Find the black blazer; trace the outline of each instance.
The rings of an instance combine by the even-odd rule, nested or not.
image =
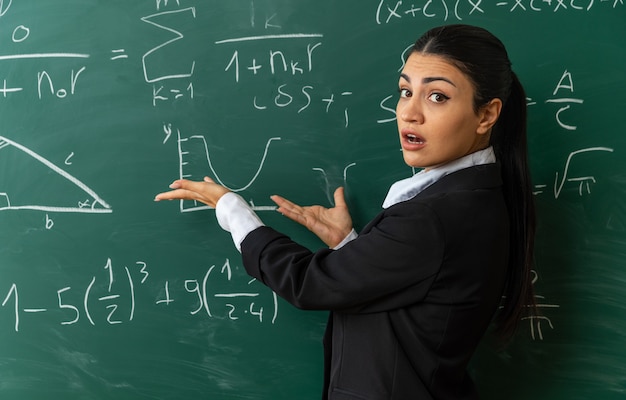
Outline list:
[[[313,252],[268,227],[261,227],[250,233],[242,243],[243,262],[248,273],[264,283],[282,297],[299,308],[332,310],[325,337],[325,385],[323,397],[334,400],[361,399],[477,399],[477,394],[466,367],[501,300],[505,278],[509,244],[509,224],[498,163],[464,169],[445,176],[412,199],[385,209],[366,226],[356,239],[338,250],[326,249]]]

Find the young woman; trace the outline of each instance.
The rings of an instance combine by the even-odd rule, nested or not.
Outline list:
[[[207,178],[202,182],[179,180],[170,185],[171,191],[157,195],[156,199],[194,199],[215,207],[219,224],[231,233],[248,272],[298,308],[331,310],[325,338],[325,385],[323,397],[330,399],[476,399],[478,395],[466,368],[475,349],[495,316],[496,331],[505,339],[511,335],[524,309],[534,305],[530,277],[535,223],[526,147],[526,100],[522,86],[513,72],[503,43],[484,29],[463,25],[450,25],[430,30],[416,42],[399,79],[397,121],[404,160],[409,166],[424,168],[420,173],[392,185],[383,204],[383,210],[358,235],[354,232],[341,187],[335,193],[335,207],[328,209],[319,206],[301,207],[275,195],[278,211],[316,233],[330,248],[312,252],[262,223],[242,198]]]

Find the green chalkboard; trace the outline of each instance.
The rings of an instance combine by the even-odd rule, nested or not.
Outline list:
[[[462,22],[486,27],[504,41],[528,95],[532,170],[539,216],[536,292],[542,317],[523,321],[516,341],[504,353],[482,345],[470,368],[485,399],[617,399],[626,396],[626,236],[626,7],[622,0],[512,0],[508,1],[446,0],[403,2],[392,0],[303,0],[157,1],[93,0],[34,1],[0,1],[0,399],[318,399],[322,383],[321,341],[327,313],[299,311],[247,276],[229,236],[216,225],[214,211],[188,202],[155,203],[152,198],[178,176],[200,179],[206,173],[244,196],[266,222],[314,249],[322,245],[308,232],[273,212],[270,194],[280,194],[299,203],[329,205],[333,188],[343,184],[358,229],[376,214],[390,184],[413,173],[401,160],[393,112],[403,52],[424,30],[437,25]]]

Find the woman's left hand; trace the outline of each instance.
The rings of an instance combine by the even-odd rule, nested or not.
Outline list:
[[[154,201],[167,200],[194,200],[199,201],[211,207],[215,207],[220,198],[231,190],[214,182],[211,178],[205,177],[203,181],[199,182],[182,179],[174,181],[169,187],[174,190],[157,194]]]
[[[327,208],[318,205],[308,206],[300,206],[280,196],[275,195],[270,197],[279,207],[277,211],[294,221],[304,226],[314,233],[325,243],[332,248],[339,244],[352,230],[352,222],[344,196],[344,190],[342,186],[334,192],[335,207]]]

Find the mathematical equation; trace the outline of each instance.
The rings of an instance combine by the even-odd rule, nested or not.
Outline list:
[[[179,3],[157,2],[155,13],[139,18],[141,22],[150,25],[155,34],[165,35],[166,39],[140,55],[144,81],[151,86],[151,102],[153,106],[185,99],[193,100],[196,95],[196,55],[185,52],[181,55],[181,50],[195,48],[182,31],[182,27],[195,23],[197,16],[196,7],[181,7]],[[224,49],[232,55],[223,60],[224,72],[238,83],[246,77],[280,76],[284,75],[289,78],[313,73],[316,60],[316,54],[323,43],[321,33],[274,33],[282,29],[278,16],[274,14],[264,22],[265,34],[222,39],[213,42],[217,48]],[[349,124],[349,115],[346,99],[352,95],[352,90],[321,90],[310,84],[295,85],[280,82],[269,96],[252,94],[249,103],[254,110],[261,111],[272,109],[292,109],[298,114],[316,106],[330,113],[336,109],[341,113],[343,125],[347,128]],[[54,98],[62,99],[77,94],[82,88],[81,79],[91,72],[86,61],[92,58],[92,54],[67,51],[0,55],[0,62],[32,59],[40,61],[46,59],[58,62],[64,59],[79,65],[70,69],[67,74],[53,73],[44,69],[37,71],[33,78],[39,100]],[[0,96],[7,98],[25,90],[24,86],[13,83],[14,78],[0,77]],[[21,24],[12,31],[11,40],[16,44],[27,42],[32,29]],[[125,48],[115,48],[110,51],[110,61],[121,62],[130,58]],[[237,45],[256,43],[254,52],[240,50]],[[252,29],[258,25],[252,1],[250,24]],[[3,10],[0,18],[5,17],[11,6],[11,1]],[[172,61],[164,64],[163,59]],[[268,47],[262,47],[262,43],[266,43]],[[167,10],[160,9],[169,5]]]
[[[570,172],[573,159],[574,160],[578,160],[582,155],[590,153],[612,153],[614,149],[606,147],[593,147],[591,148],[586,148],[574,151],[568,155],[563,171],[561,175],[557,171],[556,174],[553,187],[553,194],[555,199],[558,199],[564,189],[566,183],[570,183],[577,191],[579,196],[588,195],[592,193],[591,189],[592,185],[598,183],[593,175],[583,175],[573,174]],[[535,184],[533,193],[537,195],[544,194],[549,186],[546,184]]]
[[[226,291],[225,289],[233,286],[233,272],[228,258],[222,265],[212,265],[200,276],[190,279],[186,279],[176,287],[170,285],[171,280],[160,281],[161,289],[151,304],[137,304],[137,291],[151,279],[151,273],[147,264],[139,260],[130,267],[124,266],[122,271],[123,279],[118,281],[112,260],[108,259],[104,267],[102,276],[94,276],[79,289],[66,286],[56,290],[56,305],[52,308],[43,308],[23,305],[29,301],[22,298],[17,283],[11,284],[0,306],[12,315],[14,332],[19,332],[23,321],[27,316],[55,311],[59,311],[66,316],[59,325],[73,325],[85,320],[90,326],[132,323],[136,314],[149,306],[160,308],[166,308],[173,303],[185,301],[189,305],[188,314],[193,316],[200,315],[210,318],[226,319],[236,321],[244,318],[275,324],[278,316],[278,296],[251,278],[243,287],[253,290],[242,290]],[[544,310],[540,315],[521,317],[529,322],[531,336],[533,340],[543,340],[542,324],[547,323],[550,328],[554,329],[551,319],[544,313],[548,309],[557,309],[560,305],[547,303],[544,296],[536,295],[537,308]],[[536,285],[538,278],[537,272],[533,270],[532,285]],[[102,320],[97,320],[96,315],[101,316]],[[241,282],[235,286],[242,287]]]
[[[79,288],[66,286],[56,290],[55,306],[51,308],[34,307],[28,300],[21,297],[21,288],[15,283],[11,284],[0,306],[9,311],[14,321],[13,329],[19,333],[23,319],[31,315],[60,311],[64,316],[59,325],[72,325],[84,322],[94,326],[101,324],[115,325],[132,322],[136,314],[151,304],[137,304],[137,293],[146,283],[152,280],[149,266],[145,262],[137,261],[131,267],[125,266],[121,270],[122,279],[118,279],[118,274],[111,259],[108,259],[100,276],[96,275]],[[161,289],[151,305],[158,308],[166,308],[174,302],[186,302],[189,306],[189,314],[235,321],[244,318],[252,319],[261,323],[267,322],[274,324],[278,316],[278,302],[276,294],[248,277],[245,285],[235,282],[230,262],[227,258],[222,265],[213,265],[200,276],[184,280],[182,284],[170,285],[171,280],[159,281]],[[227,291],[234,286],[246,289]],[[96,316],[102,316],[102,322]]]
[[[577,109],[572,109],[572,107],[580,107],[584,104],[584,100],[575,94],[574,78],[571,72],[565,69],[549,98],[544,100],[544,104],[556,104],[558,108],[553,115],[559,128],[567,132],[576,131],[579,127],[567,119],[576,114]],[[586,174],[581,175],[572,173],[572,165],[582,157],[591,153],[595,155],[606,155],[606,153],[613,153],[614,149],[607,147],[598,146],[596,147],[584,148],[571,152],[567,158],[562,173],[556,172],[552,193],[557,200],[565,188],[567,182],[577,189],[579,196],[587,194],[591,194],[593,184],[597,183],[595,176]],[[539,195],[547,192],[548,184],[535,184],[534,194]],[[536,106],[538,102],[531,98],[527,98],[527,104],[530,108]]]
[[[616,8],[624,5],[624,0],[520,0],[498,1],[468,0],[424,0],[417,2],[407,2],[400,0],[380,0],[376,9],[375,18],[377,24],[382,25],[409,18],[413,19],[417,18],[438,19],[445,21],[452,19],[462,21],[464,16],[468,16],[484,14],[500,9],[510,13],[543,12],[549,12],[553,13],[569,11],[589,12],[598,7],[609,7]]]
[[[543,331],[542,327],[544,323],[548,324],[549,328],[554,329],[551,319],[545,314],[549,309],[553,309],[560,308],[560,306],[556,304],[545,303],[545,296],[539,295],[535,295],[535,300],[537,311],[537,315],[533,315],[522,317],[522,321],[527,320],[529,324],[531,338],[534,340],[543,340]],[[532,281],[532,285],[535,286],[538,279],[538,275],[536,271],[532,270],[533,277]]]
[[[195,66],[195,61],[176,63],[163,63],[154,59],[172,58],[171,53],[179,46],[184,46],[184,35],[177,29],[159,22],[161,17],[174,14],[178,16],[195,19],[196,15],[195,7],[189,7],[174,10],[162,11],[140,18],[141,21],[159,30],[167,32],[169,38],[161,43],[142,54],[141,59],[144,79],[146,83],[152,84],[152,102],[155,107],[158,102],[176,100],[185,97],[194,98],[194,85],[190,78],[194,76]],[[90,53],[67,51],[42,52],[11,54],[0,55],[0,62],[17,62],[21,60],[50,60],[57,62],[64,60],[68,62],[78,62],[79,66],[73,68],[65,75],[58,73],[54,74],[44,69],[37,72],[33,77],[38,99],[57,98],[61,99],[78,94],[81,88],[81,78],[90,72],[85,62],[93,57]],[[5,98],[25,90],[24,86],[15,84],[6,77],[0,77],[0,95]],[[13,29],[10,40],[15,44],[25,43],[31,35],[31,28],[20,24]],[[109,60],[116,62],[128,60],[129,56],[125,48],[112,48]],[[6,18],[15,2],[0,2],[0,18]],[[164,3],[157,1],[157,10],[168,2]],[[162,82],[176,82],[176,85],[168,85]],[[189,80],[181,84],[180,79]],[[187,23],[183,18],[182,24]]]
[[[584,99],[573,97],[575,92],[574,85],[574,80],[572,74],[566,69],[556,85],[551,98],[545,100],[545,104],[556,104],[560,107],[554,114],[556,122],[560,128],[570,131],[576,130],[577,126],[567,121],[568,114],[572,114],[572,112],[566,113],[573,105],[576,106],[584,104]],[[527,106],[533,106],[537,104],[537,102],[531,98],[527,98]]]
[[[314,73],[315,56],[318,50],[324,43],[320,40],[325,36],[320,33],[303,33],[275,34],[270,31],[268,34],[239,37],[219,40],[214,43],[222,48],[229,46],[233,48],[231,58],[224,61],[225,66],[224,71],[228,73],[237,84],[244,78],[251,79],[257,78],[267,75],[272,76],[283,75],[289,78],[296,76],[303,76]],[[261,111],[271,109],[293,109],[298,115],[313,106],[323,107],[327,114],[336,108],[338,101],[342,108],[343,116],[343,124],[346,129],[349,125],[349,117],[348,108],[343,99],[348,98],[353,94],[350,90],[327,91],[327,89],[319,93],[313,85],[297,85],[285,83],[280,83],[269,96],[252,95],[251,103],[254,109]],[[240,43],[256,43],[254,52],[243,52],[235,46]],[[265,23],[265,29],[281,29],[280,25]],[[251,27],[255,27],[253,7],[251,21]],[[262,47],[261,43],[268,43],[268,47]]]
[[[236,84],[269,77],[283,77],[290,80],[296,77],[304,77],[313,73],[317,64],[316,56],[323,44],[323,34],[316,32],[305,32],[283,33],[279,15],[273,14],[260,23],[256,14],[255,3],[251,1],[249,22],[251,30],[259,26],[263,26],[263,34],[257,34],[219,39],[213,42],[217,49],[227,51],[228,57],[215,61],[223,65],[225,76]],[[180,31],[156,22],[162,14],[186,13],[191,18],[196,18],[196,10],[193,6],[177,10],[163,11],[140,19],[156,28],[170,32],[174,38],[150,50],[142,58],[145,81],[153,84],[152,97],[152,106],[184,98],[194,99],[194,87],[193,80],[196,61],[189,59],[187,69],[175,72],[155,74],[153,70],[161,66],[151,66],[150,62],[151,58],[160,59],[164,50],[178,41],[183,41],[178,45],[185,46],[185,37]],[[349,125],[349,112],[346,100],[353,94],[351,90],[320,90],[309,84],[292,84],[283,82],[278,84],[266,95],[250,94],[249,104],[254,111],[277,110],[292,110],[298,114],[317,107],[324,110],[327,115],[335,110],[342,114],[342,124],[346,129]],[[269,92],[264,87],[263,93]],[[195,46],[187,45],[190,49]],[[245,50],[238,46],[245,46]],[[254,44],[253,50],[249,47]]]

